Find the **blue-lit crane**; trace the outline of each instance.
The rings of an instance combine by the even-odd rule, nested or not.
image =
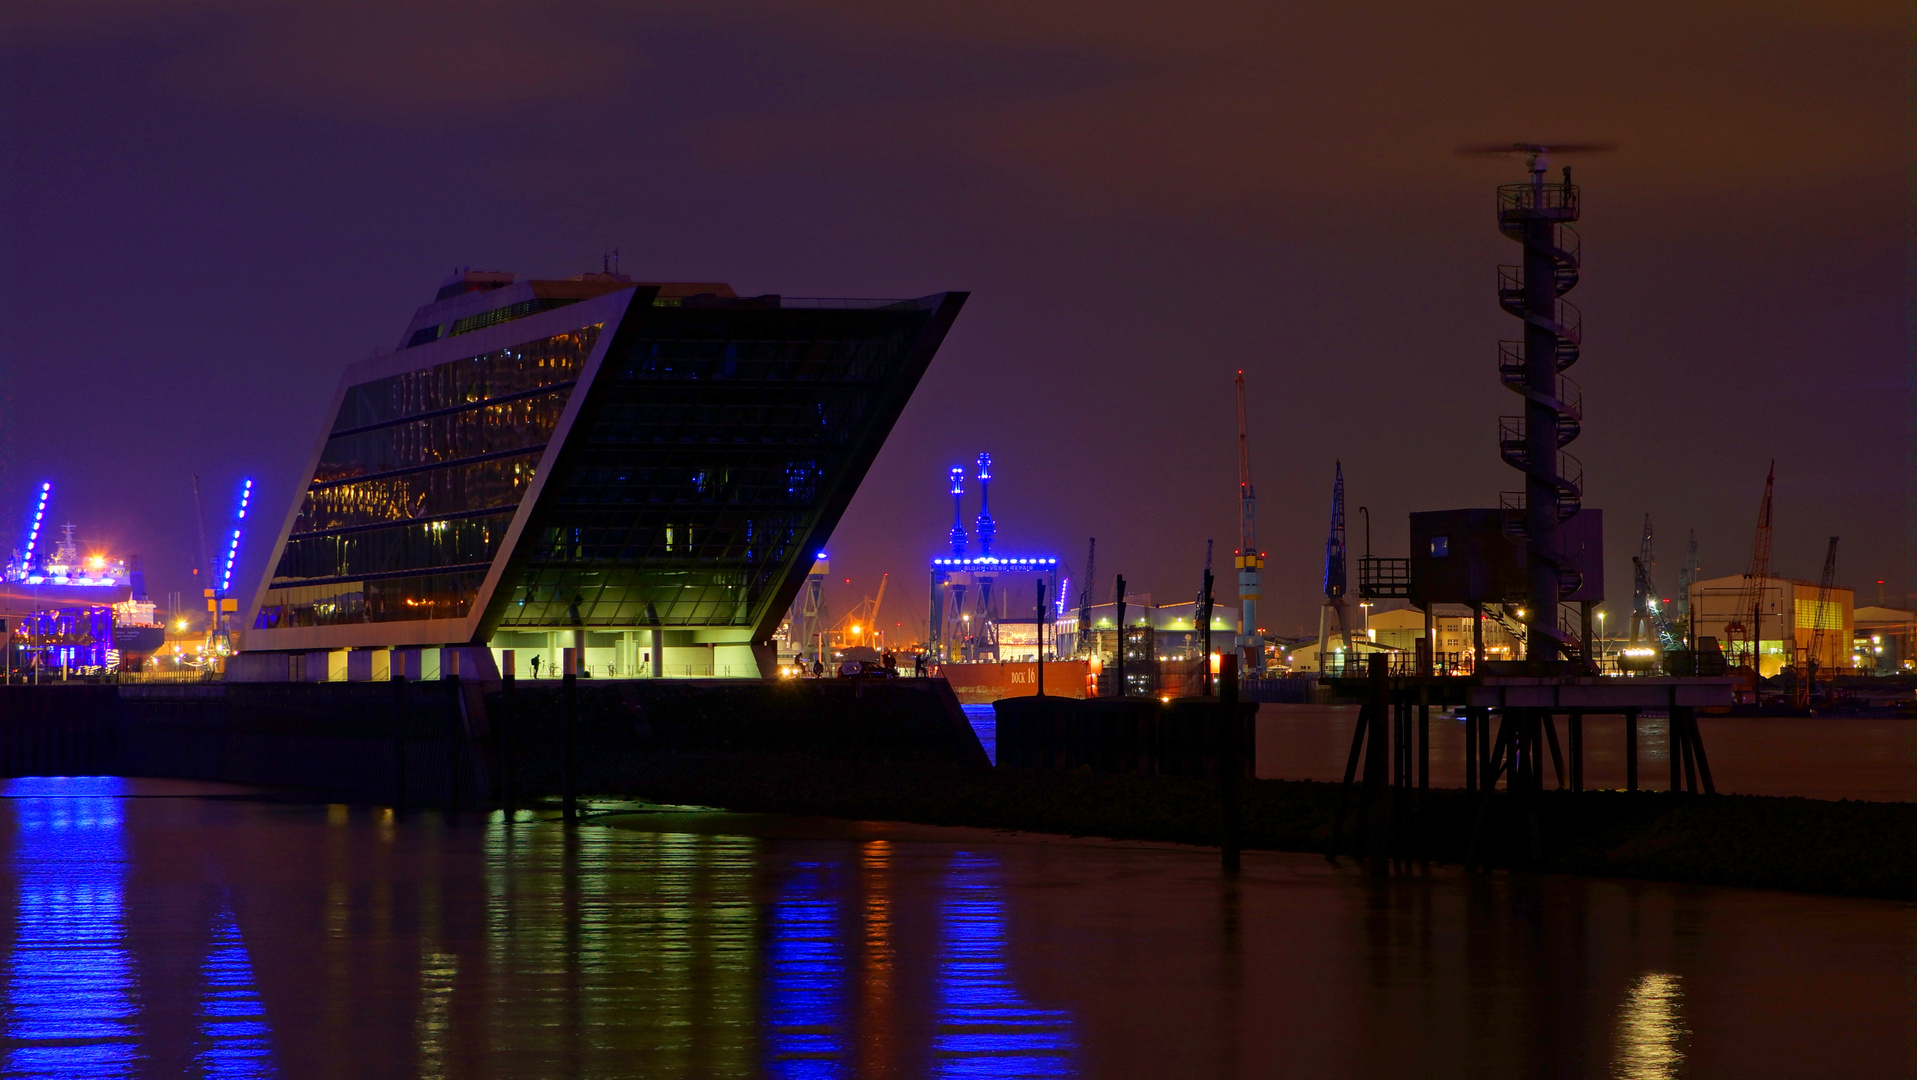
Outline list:
[[[237,600],[229,597],[232,576],[243,534],[244,522],[250,502],[253,481],[247,478],[243,483],[228,546],[218,574],[206,591],[210,616],[208,637],[206,648],[207,655],[221,657],[230,655],[232,651],[228,614],[237,611]]]
[[[1345,664],[1350,664],[1355,654],[1344,598],[1348,587],[1346,531],[1345,494],[1341,460],[1334,464],[1334,485],[1323,582],[1325,604],[1321,610],[1318,640],[1318,663],[1320,672],[1328,672],[1327,656],[1329,621],[1334,614],[1344,645]]]

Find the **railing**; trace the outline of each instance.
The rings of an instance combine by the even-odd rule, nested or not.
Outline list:
[[[1359,596],[1367,598],[1403,598],[1409,596],[1409,559],[1366,556],[1359,558]]]
[[[1325,658],[1321,674],[1325,678],[1362,678],[1370,676],[1370,661],[1373,656],[1385,657],[1388,677],[1414,677],[1422,674],[1418,654],[1411,652],[1388,652],[1338,654]],[[1473,655],[1468,652],[1441,652],[1433,655],[1431,673],[1438,676],[1462,676],[1472,674],[1475,668]]]
[[[885,309],[910,310],[925,309],[934,306],[927,298],[899,299],[815,298],[781,296],[778,305],[784,309],[876,310]]]
[[[1541,210],[1554,211],[1569,211],[1568,217],[1578,217],[1579,193],[1576,185],[1561,183],[1521,183],[1500,185],[1497,190],[1498,211],[1502,215]]]

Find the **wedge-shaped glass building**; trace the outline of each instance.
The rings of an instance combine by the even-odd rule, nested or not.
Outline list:
[[[505,648],[554,664],[560,648],[579,647],[593,676],[769,675],[773,637],[806,575],[966,299],[956,291],[913,300],[828,300],[738,296],[722,284],[640,284],[602,273],[561,281],[513,281],[507,274],[456,274],[405,330],[398,349],[348,368],[311,457],[310,483],[288,507],[267,574],[258,587],[229,678],[255,681],[383,678],[397,661],[428,675],[448,647],[483,668]]]

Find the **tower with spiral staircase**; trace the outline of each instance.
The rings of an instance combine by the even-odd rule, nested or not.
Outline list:
[[[1563,297],[1579,283],[1579,241],[1571,224],[1579,217],[1579,195],[1566,166],[1560,182],[1547,182],[1547,147],[1528,147],[1529,181],[1498,187],[1498,227],[1506,237],[1522,245],[1522,264],[1500,266],[1498,292],[1501,308],[1523,322],[1523,339],[1500,342],[1499,375],[1504,386],[1523,399],[1523,414],[1500,417],[1499,447],[1503,460],[1524,475],[1523,492],[1507,492],[1502,499],[1506,527],[1527,551],[1525,624],[1528,660],[1551,661],[1566,658],[1568,635],[1558,622],[1559,604],[1578,590],[1581,580],[1574,558],[1561,544],[1559,527],[1579,512],[1583,491],[1581,463],[1564,449],[1580,434],[1583,398],[1577,384],[1564,373],[1580,359],[1581,319],[1577,308]]]

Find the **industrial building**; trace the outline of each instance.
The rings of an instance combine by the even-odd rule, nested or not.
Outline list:
[[[1865,606],[1853,611],[1852,665],[1859,674],[1888,675],[1907,673],[1917,666],[1917,611],[1879,606]]]
[[[1748,647],[1734,643],[1749,634],[1757,640],[1758,674],[1769,678],[1815,654],[1819,670],[1832,672],[1850,669],[1854,626],[1853,589],[1831,586],[1826,599],[1820,600],[1821,583],[1770,576],[1759,577],[1754,591],[1751,578],[1739,575],[1696,581],[1690,588],[1691,633],[1699,640],[1715,637],[1733,665]]]
[[[827,300],[738,295],[724,284],[639,283],[614,273],[518,282],[510,274],[461,272],[450,277],[400,334],[397,350],[351,365],[341,379],[310,457],[309,482],[289,499],[265,575],[253,594],[229,681],[383,679],[397,662],[409,676],[428,677],[455,663],[463,675],[488,675],[511,648],[521,676],[558,675],[560,650],[575,647],[592,677],[769,676],[775,664],[771,641],[816,557],[967,298],[957,291],[908,300]]]
[[[1435,607],[1432,615],[1433,665],[1437,673],[1469,673],[1475,669],[1475,634],[1481,635],[1487,661],[1517,660],[1522,654],[1522,641],[1494,615],[1487,614],[1480,628],[1473,626],[1474,615],[1468,610],[1458,611],[1449,605]],[[1419,609],[1406,607],[1369,614],[1353,632],[1354,652],[1387,651],[1417,656],[1426,633],[1425,616]],[[1294,672],[1321,672],[1318,643],[1309,642],[1284,652],[1283,661]],[[1325,650],[1333,655],[1332,670],[1344,670],[1342,638],[1332,635]]]

